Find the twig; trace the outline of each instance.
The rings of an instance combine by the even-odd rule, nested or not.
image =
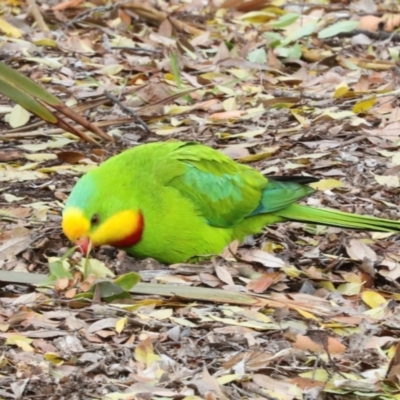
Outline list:
[[[117,8],[131,0],[126,0],[118,3],[113,4],[105,6],[101,6],[93,8],[88,9],[77,15],[77,16],[67,23],[67,27],[69,27],[75,24],[76,23],[80,22],[96,13],[101,12],[112,11]]]
[[[364,140],[371,136],[372,135],[361,135],[342,142],[339,147],[343,147],[351,144],[360,141]]]
[[[152,133],[151,131],[145,123],[137,114],[134,110],[126,106],[118,99],[109,92],[110,91],[105,90],[104,93],[107,98],[113,102],[119,105],[120,108],[126,112],[134,117],[139,124],[146,132],[146,133],[150,134]]]
[[[55,129],[50,129],[43,131],[38,129],[36,130],[26,131],[22,129],[18,130],[14,129],[6,132],[2,135],[0,135],[0,140],[4,140],[17,139],[29,137],[39,137],[41,136],[46,137],[50,137],[56,135],[63,134],[64,130],[60,128],[53,128]],[[116,120],[96,122],[97,127],[106,127],[126,124],[136,122],[138,118],[124,118]]]
[[[372,32],[367,30],[359,29],[355,29],[355,30],[348,32],[343,32],[338,34],[339,37],[351,37],[355,36],[359,34],[363,34],[371,39],[376,41],[390,39],[395,42],[400,42],[400,34],[387,32],[383,31],[376,32]]]
[[[329,350],[328,339],[328,335],[326,331],[315,329],[311,329],[307,331],[307,337],[309,337],[313,342],[318,344],[322,346],[327,355],[329,363],[333,370],[341,376],[346,379],[347,379],[345,375],[344,376],[336,365],[332,358]],[[320,357],[320,353],[318,353],[318,360],[322,360]],[[328,373],[327,369],[326,370]]]
[[[45,22],[41,12],[37,4],[36,5],[36,0],[27,0],[27,4],[28,4],[30,8],[30,12],[31,12],[39,28],[44,32],[49,32],[50,30]]]
[[[260,396],[261,396],[262,399],[271,400],[277,400],[277,398],[275,397],[273,397],[261,391],[262,390],[251,389],[251,392],[245,390],[234,384],[231,385],[237,390],[237,391],[243,395],[250,397],[252,397],[252,393],[254,393]]]
[[[110,49],[113,50],[122,50],[134,53],[140,55],[145,55],[149,54],[150,55],[157,54],[161,54],[161,50],[156,49],[142,48],[138,47],[120,46],[111,46]]]

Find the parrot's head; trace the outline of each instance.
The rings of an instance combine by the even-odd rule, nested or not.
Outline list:
[[[98,175],[94,171],[82,177],[73,189],[65,205],[62,218],[62,227],[66,236],[79,247],[85,255],[91,247],[106,245],[123,248],[132,246],[140,241],[144,228],[144,221],[142,213],[136,209],[127,208],[120,190],[111,179],[110,183],[98,179]]]

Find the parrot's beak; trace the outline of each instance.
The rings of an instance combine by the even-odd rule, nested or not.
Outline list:
[[[92,244],[89,238],[87,237],[83,237],[85,238],[81,238],[76,241],[75,240],[75,244],[79,249],[82,253],[84,256],[88,255],[92,247]]]
[[[87,255],[91,247],[91,241],[89,236],[90,224],[88,220],[84,215],[80,209],[74,208],[68,208],[63,214],[62,226],[64,234],[68,237],[69,240],[75,243],[79,248],[83,254]]]

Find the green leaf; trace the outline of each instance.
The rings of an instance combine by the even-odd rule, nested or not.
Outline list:
[[[289,13],[280,17],[278,20],[270,22],[269,25],[275,28],[283,28],[292,24],[299,18],[299,14]]]
[[[73,247],[69,249],[64,253],[60,259],[62,261],[64,261],[70,258],[74,253],[77,249],[77,246],[73,246]],[[50,145],[49,147],[51,147]]]
[[[313,22],[309,22],[297,29],[288,36],[282,43],[283,47],[290,43],[298,40],[304,37],[310,36],[315,30],[317,26],[317,22],[311,21]]]
[[[172,52],[170,52],[170,61],[172,72],[174,76],[175,81],[179,90],[180,89],[182,88],[182,83],[181,79],[179,66],[178,59],[176,54]]]
[[[51,94],[45,89],[24,75],[6,65],[6,64],[0,61],[0,78],[3,82],[6,81],[16,87],[20,88],[23,92],[27,94],[32,95],[37,98],[50,105],[58,105],[63,103],[59,99]]]
[[[0,62],[0,92],[5,96],[9,98],[32,113],[38,116],[42,119],[55,125],[58,121],[57,117],[50,111],[33,97],[32,98],[27,89],[23,90],[15,85],[13,79],[6,75],[2,75],[2,68]],[[15,80],[19,78],[14,77]]]
[[[267,60],[267,56],[266,52],[264,48],[258,48],[249,53],[247,59],[251,62],[263,64],[266,64]]]
[[[71,277],[72,279],[72,274],[66,269],[65,268],[62,261],[61,260],[57,260],[50,263],[49,266],[50,273],[56,277],[58,279],[66,277],[70,279]]]
[[[85,278],[91,274],[95,275],[98,278],[114,277],[115,275],[104,263],[99,260],[92,258],[88,259],[83,259],[81,263],[77,266],[84,274]]]
[[[125,290],[120,286],[111,281],[103,281],[95,283],[99,289],[101,298],[105,298],[113,296],[119,295],[125,292]]]
[[[169,53],[171,67],[175,82],[176,82],[177,88],[181,90],[182,88],[182,83],[179,65],[178,58],[176,53],[170,52],[170,55]],[[184,95],[183,98],[189,103],[191,103],[191,99],[189,95]]]
[[[399,50],[395,48],[391,47],[392,48],[388,48],[389,53],[391,57],[394,61],[398,61],[399,59]]]
[[[322,30],[318,33],[318,38],[323,39],[335,36],[341,33],[348,32],[350,32],[357,28],[359,24],[359,21],[350,20],[346,20],[344,21],[340,21]]]
[[[275,48],[281,45],[281,44],[284,39],[281,35],[275,32],[267,32],[263,34],[270,42],[268,43],[268,47],[271,48]]]
[[[111,303],[117,301],[115,300],[131,299],[132,297],[130,293],[125,291],[124,291],[120,293],[112,296],[104,297],[104,299],[107,303]]]
[[[88,292],[79,293],[74,296],[74,299],[92,299],[94,294],[97,286],[99,291],[101,299],[108,301],[106,302],[111,302],[117,299],[131,298],[130,293],[125,291],[118,285],[111,281],[101,281],[96,283],[92,286]]]
[[[120,276],[114,280],[114,283],[118,285],[123,289],[127,291],[131,290],[137,283],[139,283],[141,278],[140,275],[134,272],[130,272]]]
[[[89,292],[85,292],[83,293],[79,293],[74,296],[74,299],[83,299],[83,300],[87,299],[91,300],[93,297],[93,293]]]
[[[206,301],[226,304],[226,303],[252,307],[262,306],[268,303],[258,297],[247,294],[219,289],[213,289],[206,287],[191,287],[168,284],[157,284],[140,282],[133,288],[132,292],[138,294],[164,296],[168,297],[177,296],[193,301]],[[17,284],[40,285],[46,278],[46,274],[39,274],[16,271],[4,271],[0,270],[0,281],[12,284]],[[75,296],[74,298],[87,298],[88,291]],[[120,292],[124,292],[121,288],[114,284],[118,287]]]
[[[300,45],[297,43],[290,47],[285,47],[279,48],[276,50],[279,57],[285,58],[296,59],[300,59],[302,55],[301,49]]]
[[[281,34],[280,34],[276,32],[265,32],[263,36],[272,41],[280,41],[284,40],[284,39]]]
[[[225,40],[224,41],[224,42],[229,51],[233,49],[234,45],[231,41]]]

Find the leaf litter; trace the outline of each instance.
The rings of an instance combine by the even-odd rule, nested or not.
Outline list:
[[[5,98],[0,96],[0,182],[0,338],[3,350],[0,359],[0,397],[5,399],[47,397],[53,399],[322,399],[397,399],[400,380],[398,334],[400,258],[397,235],[373,234],[295,223],[267,227],[263,234],[247,239],[243,245],[232,244],[221,256],[194,264],[180,264],[168,267],[151,260],[135,260],[112,248],[96,249],[88,261],[72,250],[70,261],[64,256],[70,246],[60,229],[62,206],[78,177],[112,155],[139,143],[176,138],[203,142],[267,174],[314,175],[324,179],[314,185],[319,191],[305,203],[399,220],[400,155],[398,81],[399,38],[392,32],[398,25],[398,6],[391,2],[264,2],[246,1],[204,2],[99,1],[29,2],[31,9],[23,2],[7,0],[1,4],[2,53],[7,64],[37,82],[117,140],[96,148],[59,128],[45,125]],[[145,283],[135,285],[137,271]],[[46,281],[46,286],[25,285]]]

